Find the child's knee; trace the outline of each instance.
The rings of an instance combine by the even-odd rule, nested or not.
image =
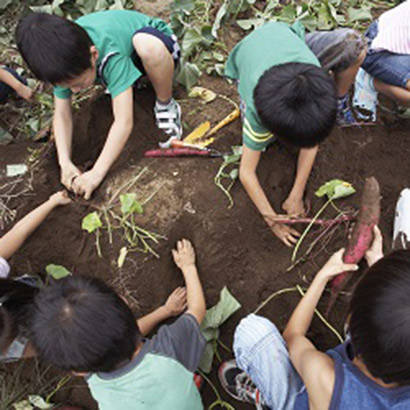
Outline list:
[[[163,61],[165,57],[169,53],[166,47],[162,41],[154,36],[146,33],[137,33],[133,38],[133,45],[135,50],[137,54],[143,62],[147,63],[154,63]]]
[[[234,339],[234,351],[236,348],[243,349],[250,349],[268,336],[273,334],[281,337],[279,332],[275,325],[269,320],[263,317],[254,314],[250,314],[241,320],[239,324],[235,330]]]

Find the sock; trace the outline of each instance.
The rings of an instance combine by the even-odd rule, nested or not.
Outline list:
[[[156,106],[159,108],[164,108],[168,106],[173,102],[173,98],[172,97],[166,101],[161,101],[157,99],[156,102]]]
[[[337,98],[337,104],[338,110],[342,110],[346,108],[348,108],[349,104],[349,95],[348,93],[343,96],[341,96]]]

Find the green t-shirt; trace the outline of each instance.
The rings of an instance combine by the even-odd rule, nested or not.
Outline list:
[[[274,139],[273,134],[264,127],[257,113],[253,96],[254,90],[260,78],[266,70],[276,65],[293,62],[307,63],[320,66],[319,61],[305,43],[305,34],[303,26],[299,21],[291,26],[280,22],[270,22],[255,30],[235,46],[228,58],[225,69],[225,75],[238,81],[238,91],[240,95],[243,108],[243,143],[249,148],[256,151],[263,151]]]
[[[153,338],[145,341],[138,355],[127,365],[111,373],[92,374],[87,380],[92,395],[98,403],[100,410],[162,410],[167,409],[190,410],[203,410],[201,398],[193,378],[193,373],[197,368],[206,343],[195,318],[189,314],[184,314],[172,324],[161,326]]]
[[[92,13],[79,18],[76,23],[85,29],[99,53],[97,64],[98,68],[106,59],[100,81],[107,86],[108,90],[113,98],[120,94],[132,85],[142,74],[134,64],[132,58],[135,52],[132,42],[132,38],[135,32],[144,27],[154,27],[169,36],[173,35],[172,31],[165,22],[159,19],[153,18],[136,11],[124,10],[109,10]],[[71,90],[56,86],[53,94],[59,98],[65,99],[71,96]]]

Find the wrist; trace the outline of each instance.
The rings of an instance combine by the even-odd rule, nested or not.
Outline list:
[[[97,179],[101,181],[105,176],[108,171],[100,168],[101,167],[95,166],[90,170],[95,177]]]
[[[158,314],[159,314],[161,318],[165,319],[170,317],[172,316],[172,312],[170,310],[166,305],[166,303],[164,304],[158,308]]]
[[[196,266],[194,261],[193,263],[191,263],[185,264],[180,267],[181,270],[184,275],[189,274],[196,271]]]

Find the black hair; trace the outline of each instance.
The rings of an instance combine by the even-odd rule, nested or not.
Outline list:
[[[380,260],[371,267],[354,290],[350,305],[350,315],[349,328],[351,335],[353,348],[356,355],[361,358],[371,374],[386,383],[396,383],[400,385],[410,385],[410,379],[410,276],[410,250],[401,250],[394,252]]]
[[[333,79],[321,68],[311,64],[299,63],[287,63],[274,66],[264,72],[254,90],[254,101],[256,109],[263,125],[278,137],[283,139],[299,147],[312,147],[318,144],[328,136],[332,129],[336,120],[337,104],[336,91]]]
[[[111,372],[131,359],[137,347],[141,341],[141,336],[134,315],[122,298],[117,295],[115,291],[99,279],[85,276],[72,276],[54,282],[40,291],[35,299],[31,327],[31,340],[40,357],[63,370],[81,372]]]
[[[0,351],[4,353],[14,339],[18,336],[21,331],[27,333],[28,326],[32,304],[35,296],[38,291],[37,288],[16,280],[2,278],[0,281]]]
[[[79,25],[67,19],[45,13],[31,13],[19,21],[16,30],[16,43],[21,54],[30,69],[39,80],[55,84],[72,79],[80,75],[87,69],[91,67],[91,58],[90,49],[92,42],[86,31]]]

